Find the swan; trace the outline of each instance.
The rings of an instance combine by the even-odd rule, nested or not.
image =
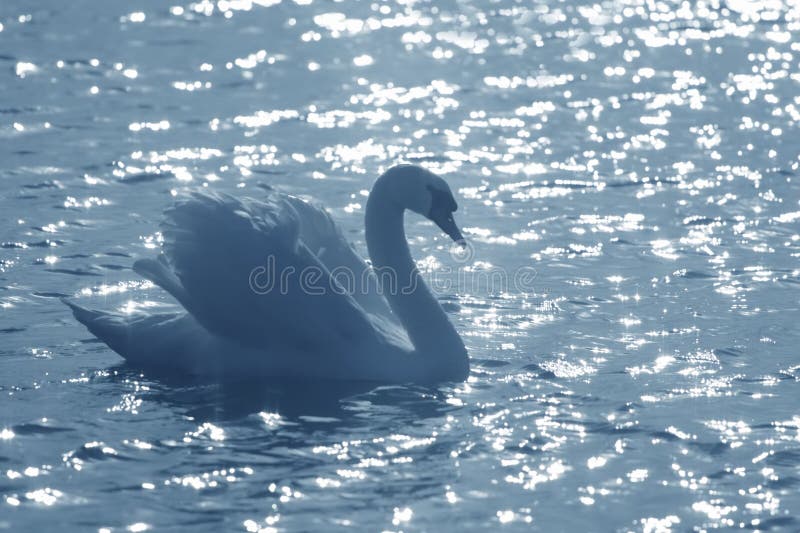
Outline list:
[[[258,200],[211,192],[196,192],[167,209],[161,228],[164,241],[159,258],[136,260],[132,270],[170,293],[182,308],[158,313],[141,309],[128,312],[110,312],[86,308],[64,299],[79,322],[131,364],[168,372],[225,379],[276,378],[364,381],[387,383],[428,383],[465,380],[469,373],[469,357],[463,341],[419,273],[410,252],[404,229],[404,213],[409,210],[430,219],[457,244],[466,244],[453,216],[458,204],[445,180],[420,166],[403,164],[390,168],[375,181],[366,203],[365,232],[371,267],[355,252],[325,210],[296,197],[275,191]]]

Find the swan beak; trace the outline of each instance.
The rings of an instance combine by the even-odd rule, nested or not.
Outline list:
[[[452,212],[448,213],[444,213],[439,216],[432,217],[433,222],[456,243],[463,247],[466,247],[466,242],[460,230],[455,223]]]

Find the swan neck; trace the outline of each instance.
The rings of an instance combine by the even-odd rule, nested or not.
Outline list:
[[[399,318],[406,330],[414,346],[416,354],[425,358],[425,364],[430,366],[429,371],[439,379],[464,380],[469,372],[468,357],[463,342],[442,308],[423,280],[411,255],[404,229],[404,207],[398,204],[390,183],[386,183],[385,175],[376,182],[367,202],[365,226],[368,251],[380,286],[393,311]]]

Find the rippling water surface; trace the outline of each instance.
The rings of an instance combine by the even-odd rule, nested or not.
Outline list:
[[[800,271],[798,123],[800,119],[800,9],[781,1],[415,2],[236,0],[194,3],[3,0],[0,10],[0,394],[0,529],[39,530],[57,525],[64,530],[440,530],[445,523],[471,530],[656,531],[800,529],[800,419],[798,415]],[[446,177],[460,198],[459,221],[475,247],[464,271],[536,269],[534,282],[525,287],[458,286],[439,293],[470,349],[474,369],[468,383],[433,389],[398,387],[308,395],[302,387],[222,386],[168,381],[131,369],[74,321],[58,297],[107,308],[163,304],[168,298],[129,269],[134,259],[156,254],[160,213],[182,189],[201,187],[257,197],[268,186],[321,201],[362,251],[365,194],[378,172],[401,159],[422,164]],[[454,264],[445,241],[430,224],[415,217],[408,222],[413,252],[426,270]]]

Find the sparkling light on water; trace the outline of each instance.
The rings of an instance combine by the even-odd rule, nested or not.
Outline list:
[[[798,529],[796,480],[800,419],[797,415],[800,211],[798,142],[800,7],[784,1],[438,2],[206,0],[175,5],[6,1],[0,30],[4,44],[0,133],[3,146],[0,251],[0,453],[4,483],[0,526],[35,530],[56,518],[63,529],[130,531],[191,528],[201,519],[218,530],[441,530],[444,523],[465,529],[650,531],[732,529]],[[457,217],[474,250],[461,262],[430,223],[408,216],[410,246],[426,276],[452,266],[468,276],[527,268],[534,273],[526,286],[457,283],[438,295],[470,349],[474,370],[467,383],[438,388],[392,387],[356,393],[244,384],[235,387],[165,380],[131,368],[76,324],[58,299],[66,296],[132,316],[174,309],[174,302],[129,269],[135,259],[154,256],[163,241],[156,223],[176,195],[196,187],[257,197],[270,187],[322,202],[362,253],[365,196],[375,175],[398,160],[421,164],[443,175],[460,197]]]

